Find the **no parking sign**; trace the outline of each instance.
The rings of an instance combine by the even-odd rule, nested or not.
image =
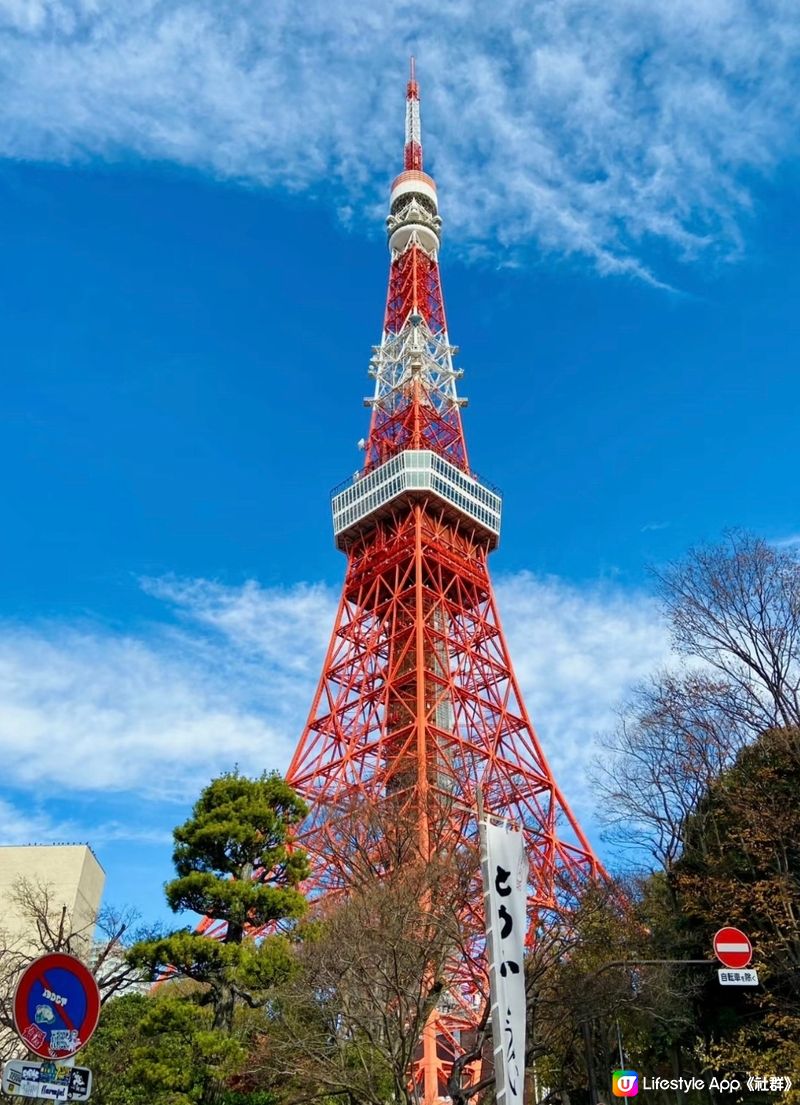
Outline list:
[[[98,1023],[100,1008],[100,995],[95,979],[86,966],[73,956],[62,953],[51,953],[34,960],[23,972],[18,982],[13,1001],[14,1023],[19,1036],[34,1053],[44,1058],[62,1059],[74,1055],[88,1042]]]

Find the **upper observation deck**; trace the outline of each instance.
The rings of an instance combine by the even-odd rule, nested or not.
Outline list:
[[[502,502],[501,493],[430,450],[404,450],[364,475],[359,473],[332,493],[333,524],[337,547],[343,550],[376,520],[404,501],[408,502],[431,499],[456,521],[466,522],[486,540],[489,549],[493,549],[499,542]]]

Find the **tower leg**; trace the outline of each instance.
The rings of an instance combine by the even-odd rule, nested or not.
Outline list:
[[[423,1031],[422,1043],[423,1047],[423,1081],[424,1105],[436,1105],[440,1099],[439,1088],[439,1067],[437,1050],[436,1014],[434,1010]]]

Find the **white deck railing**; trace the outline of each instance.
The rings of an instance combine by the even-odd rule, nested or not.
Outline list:
[[[432,495],[491,535],[493,546],[499,537],[502,502],[502,495],[430,450],[405,450],[365,475],[357,475],[341,489],[336,489],[332,497],[333,526],[338,546],[343,547],[350,532],[361,528],[362,523],[397,499],[414,492]]]

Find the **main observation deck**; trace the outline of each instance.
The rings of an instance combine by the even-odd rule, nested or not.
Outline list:
[[[341,487],[334,489],[332,496],[333,526],[337,547],[343,550],[371,523],[404,500],[432,499],[456,520],[467,521],[487,542],[489,549],[495,548],[499,540],[502,503],[502,496],[498,491],[429,450],[404,450],[365,475],[358,474]]]

